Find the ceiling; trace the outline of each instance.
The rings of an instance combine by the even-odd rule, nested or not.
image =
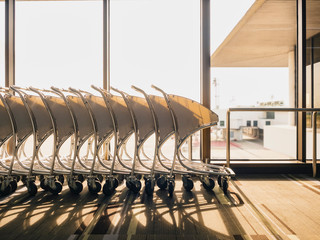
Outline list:
[[[256,0],[256,1],[223,42],[211,56],[211,67],[288,67],[288,52],[293,51],[296,41],[296,0]],[[320,32],[320,0],[307,0],[307,38],[308,38]]]

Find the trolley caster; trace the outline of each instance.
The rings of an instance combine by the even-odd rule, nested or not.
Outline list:
[[[136,179],[137,180],[127,180],[126,183],[127,186],[132,192],[137,193],[139,192],[141,188],[141,184],[140,180]]]
[[[37,187],[34,181],[29,181],[27,184],[27,186],[28,192],[30,196],[35,196],[37,193]]]
[[[192,180],[189,176],[183,176],[182,179],[183,183],[183,187],[184,187],[186,191],[191,191],[193,189],[194,185],[194,184]]]
[[[57,181],[54,181],[53,185],[55,186],[53,187],[49,186],[49,191],[53,194],[57,195],[58,194],[62,191],[62,186],[61,182]]]
[[[215,182],[214,179],[210,178],[208,178],[201,180],[202,184],[202,185],[205,189],[211,191],[209,190],[213,190],[215,186]]]
[[[82,192],[83,188],[83,184],[78,180],[74,181],[69,183],[69,189],[72,194],[80,194],[78,193]]]
[[[222,177],[219,175],[217,178],[218,185],[221,187],[222,187]]]
[[[222,180],[222,189],[225,194],[227,194],[228,190],[228,185],[229,187],[228,180],[229,179],[225,178]]]
[[[77,175],[77,179],[82,183],[83,183],[85,179],[83,175],[82,174],[78,174],[80,175]]]
[[[90,183],[88,180],[88,188],[90,193],[93,194],[98,194],[96,193],[100,192],[101,188],[101,182],[100,184],[99,180],[94,180],[94,181]]]
[[[21,179],[22,178],[18,175],[17,177],[16,175],[16,182],[18,183]]]
[[[64,184],[64,180],[65,180],[63,175],[58,175],[58,181],[63,185]]]
[[[14,180],[10,181],[11,191],[12,193],[16,191],[17,187],[17,182],[14,178]]]
[[[46,181],[43,177],[40,181],[40,186],[44,191],[48,191],[49,189],[48,184],[47,186]]]
[[[172,197],[173,195],[174,190],[175,186],[175,182],[172,178],[171,180],[168,180],[168,187],[169,197]]]
[[[155,182],[154,179],[150,178],[147,178],[145,182],[145,191],[148,196],[152,196],[154,191]]]
[[[158,178],[157,181],[157,185],[161,190],[165,190],[167,188],[168,184],[167,180],[165,176],[162,176]]]
[[[103,182],[103,176],[100,174],[97,175],[97,180],[100,180],[98,181]]]
[[[0,195],[4,196],[8,195],[11,191],[11,187],[10,183],[9,185],[5,184],[5,182],[2,182],[1,184],[0,182]]]
[[[118,186],[118,182],[117,178],[107,178],[105,183],[103,187],[103,193],[107,196],[109,196],[113,194],[115,190]]]

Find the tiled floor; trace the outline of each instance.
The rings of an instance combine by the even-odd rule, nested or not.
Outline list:
[[[212,192],[204,190],[199,181],[195,180],[195,188],[191,193],[183,190],[181,180],[177,180],[175,192],[173,198],[169,198],[166,191],[156,189],[153,198],[145,195],[142,188],[140,194],[133,194],[121,185],[114,196],[107,198],[101,193],[96,196],[89,195],[86,187],[78,197],[69,193],[68,187],[64,186],[63,192],[57,196],[41,191],[34,198],[28,197],[25,187],[20,185],[16,193],[0,199],[0,239],[113,239],[185,239],[251,239],[255,240],[274,239],[320,239],[320,181],[304,175],[241,175],[230,182],[230,192],[226,197],[217,185]]]

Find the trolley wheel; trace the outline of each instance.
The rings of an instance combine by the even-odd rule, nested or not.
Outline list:
[[[95,179],[94,184],[90,185],[92,184],[88,184],[88,188],[90,193],[93,194],[98,194],[96,193],[100,192],[101,188],[101,184],[97,179],[96,181]]]
[[[82,192],[83,188],[83,184],[79,181],[77,180],[71,185],[73,186],[69,185],[70,192],[73,194],[80,194],[78,193]]]
[[[0,190],[0,194],[0,195],[4,196],[8,195],[11,191],[11,185],[9,184],[8,186],[4,186],[6,187],[2,190]],[[5,183],[0,183],[0,189],[2,188],[2,184],[3,184]]]
[[[208,178],[208,184],[204,181],[202,181],[202,183],[203,187],[207,190],[213,190],[214,186],[215,188],[215,183],[214,179],[210,178]]]
[[[40,187],[45,191],[48,191],[49,189],[49,188],[45,183],[45,179],[43,179],[45,178],[41,179],[40,183]]]
[[[55,181],[54,184],[55,184],[55,188],[53,190],[50,186],[49,189],[49,191],[54,194],[56,195],[60,193],[62,190],[62,186],[61,182],[57,181]]]
[[[116,189],[119,185],[119,180],[116,178],[113,179],[114,183],[114,188]]]
[[[182,179],[183,183],[183,187],[184,187],[186,191],[191,191],[193,189],[194,185],[194,184],[191,178],[187,177],[183,177]]]
[[[132,183],[131,186],[131,191],[135,192],[133,193],[138,193],[141,189],[141,182],[140,180],[136,180],[131,182]]]
[[[16,180],[18,183],[21,179],[21,178],[18,174],[18,176],[16,176]]]
[[[103,176],[100,174],[99,175],[98,173],[97,178],[100,182],[103,182]]]
[[[30,196],[35,196],[37,193],[37,187],[36,185],[33,181],[29,181],[28,186],[27,185],[28,192]]]
[[[38,176],[40,181],[45,178],[44,177],[43,175],[42,175],[40,175]]]
[[[12,193],[16,191],[17,187],[17,181],[16,180],[12,180],[11,182],[10,180],[11,190]]]
[[[107,196],[109,196],[113,194],[117,186],[115,185],[117,181],[116,179],[112,180],[112,179],[106,179],[106,181],[104,185],[103,186],[103,193]],[[114,182],[112,184],[111,180],[112,181]]]
[[[146,179],[145,184],[145,191],[148,196],[152,196],[154,191],[154,181],[151,179]]]
[[[63,186],[64,182],[65,179],[63,175],[58,175],[58,180]]]
[[[80,174],[77,176],[79,181],[82,183],[83,183],[85,179],[83,175],[81,174]]]
[[[221,187],[222,187],[222,177],[219,175],[217,178],[218,185]]]
[[[228,180],[229,179],[224,178],[222,182],[222,189],[225,194],[227,194],[228,190],[228,185],[229,187]]]
[[[121,185],[124,179],[124,175],[119,174],[117,177],[118,181],[118,186],[120,183]]]
[[[27,185],[27,178],[24,174],[21,178],[21,182],[22,181],[24,185]]]
[[[157,185],[161,190],[165,190],[167,188],[168,184],[168,182],[165,176],[162,176],[158,178],[157,181]]]
[[[172,197],[173,195],[174,190],[175,186],[175,184],[174,180],[169,180],[168,183],[168,187],[169,197]]]

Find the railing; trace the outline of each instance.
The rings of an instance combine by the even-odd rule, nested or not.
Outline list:
[[[227,112],[226,121],[226,125],[227,131],[226,136],[227,140],[226,149],[226,161],[227,167],[230,167],[230,113],[233,112],[312,112],[313,114],[312,119],[313,117],[313,153],[312,164],[313,174],[314,178],[316,176],[317,154],[317,126],[316,121],[317,113],[320,112],[320,108],[229,108]]]

